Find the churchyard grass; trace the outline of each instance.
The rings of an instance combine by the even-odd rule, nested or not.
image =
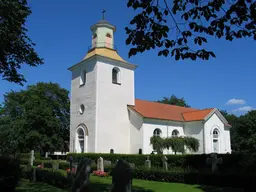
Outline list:
[[[132,184],[133,191],[148,192],[243,192],[243,189],[226,188],[216,187],[217,186],[211,187],[209,186],[191,185],[179,183],[170,183],[164,182],[150,181],[135,179],[133,179]],[[108,190],[112,188],[111,187],[112,177],[104,177],[90,176],[90,181],[91,189],[96,192],[110,191]]]
[[[47,184],[42,182],[30,182],[30,181],[25,179],[21,179],[19,186],[16,188],[15,192],[65,192],[68,190],[63,190]]]
[[[143,180],[133,179],[133,191],[136,192],[136,191],[145,192],[207,192],[241,192],[244,190],[227,188],[212,187],[196,185],[190,185],[178,183],[171,183],[151,181],[147,181]],[[70,191],[68,189],[64,190],[60,189],[44,183],[40,182],[36,182],[34,183],[24,179],[22,179],[19,186],[16,188],[16,192],[66,192]],[[112,177],[104,177],[90,176],[90,187],[91,191],[96,192],[109,192],[111,188]]]

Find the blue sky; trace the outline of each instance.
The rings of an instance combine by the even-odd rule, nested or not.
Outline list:
[[[2,102],[4,93],[13,90],[25,89],[27,85],[34,84],[40,81],[49,82],[49,81],[58,83],[63,87],[70,90],[71,73],[66,69],[70,66],[82,60],[86,53],[91,42],[91,35],[90,26],[101,20],[101,12],[103,8],[107,10],[106,15],[106,19],[118,28],[114,37],[118,52],[122,57],[130,62],[138,65],[135,75],[135,89],[136,98],[148,100],[158,100],[165,96],[170,96],[174,94],[178,97],[184,97],[188,104],[195,108],[207,108],[214,107],[227,110],[238,115],[256,107],[255,95],[256,93],[255,85],[256,79],[255,73],[256,69],[254,60],[256,47],[255,41],[246,39],[229,42],[222,40],[210,40],[207,46],[215,52],[217,58],[206,61],[193,61],[189,60],[176,62],[173,57],[158,57],[156,51],[146,52],[128,59],[129,47],[125,45],[126,34],[124,28],[129,22],[134,15],[134,11],[126,7],[126,1],[102,0],[87,1],[83,0],[76,0],[72,1],[64,0],[39,0],[35,1],[29,1],[33,14],[28,18],[27,27],[31,38],[36,44],[36,50],[43,59],[44,57],[45,64],[38,67],[31,67],[25,66],[20,70],[25,76],[28,82],[22,87],[6,81],[0,80],[0,102]]]

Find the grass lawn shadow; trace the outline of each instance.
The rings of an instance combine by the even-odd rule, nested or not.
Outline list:
[[[45,183],[39,182],[34,183],[24,179],[22,179],[19,186],[17,186],[15,192],[66,192],[66,190],[63,190],[52,186]]]
[[[196,188],[200,189],[205,192],[244,192],[244,189],[240,188],[234,188],[226,187],[222,187],[206,186],[199,186]]]
[[[93,182],[92,184],[91,182],[89,186],[90,192],[110,192],[112,188],[112,186],[113,185],[104,183],[98,182]],[[152,190],[151,190],[140,187],[134,186],[132,186],[132,192],[157,192]]]

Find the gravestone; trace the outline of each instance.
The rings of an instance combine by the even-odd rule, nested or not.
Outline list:
[[[118,161],[114,169],[113,168],[112,177],[112,188],[111,192],[131,192],[132,190],[132,170],[129,164],[125,161],[121,159],[121,160]]]
[[[69,163],[70,172],[72,170],[73,166],[73,157],[71,156],[70,155],[69,159],[70,165]]]
[[[103,160],[104,167],[105,166],[111,166],[112,162],[107,160]]]
[[[33,182],[36,182],[36,168],[33,168]]]
[[[129,163],[130,167],[133,169],[135,169],[135,163]]]
[[[52,162],[52,167],[54,170],[58,170],[59,168],[59,162]]]
[[[104,169],[103,159],[101,156],[97,161],[97,170],[102,171],[103,173]]]
[[[46,152],[45,154],[45,158],[48,158],[49,152]]]
[[[30,155],[30,165],[33,166],[33,163],[35,159],[34,154],[34,150],[31,150]]]
[[[151,161],[149,156],[147,156],[147,158],[145,162],[145,165],[146,169],[151,169]]]
[[[164,170],[168,170],[168,163],[167,162],[168,158],[166,156],[162,156],[162,161]]]
[[[206,161],[207,164],[211,164],[212,166],[211,171],[213,172],[217,172],[219,171],[218,164],[222,164],[223,161],[222,158],[218,158],[216,153],[212,153],[210,156],[210,157],[207,158]]]
[[[88,192],[89,190],[89,178],[91,170],[91,160],[90,160],[86,158],[82,158],[79,163],[77,169],[77,173],[75,178],[72,184],[72,192]]]

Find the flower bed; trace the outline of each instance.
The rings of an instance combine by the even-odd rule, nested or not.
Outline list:
[[[109,174],[103,171],[97,170],[96,170],[92,172],[92,175],[103,177],[105,177],[109,176]]]

